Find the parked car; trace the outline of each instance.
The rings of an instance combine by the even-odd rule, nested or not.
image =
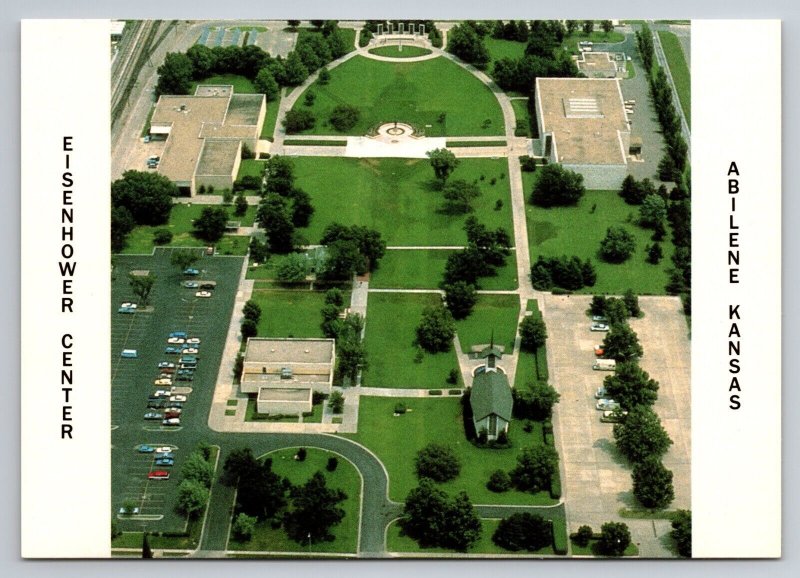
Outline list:
[[[159,386],[168,386],[172,385],[172,379],[168,378],[159,378],[154,381],[154,385]]]
[[[176,373],[178,375],[193,375],[195,370],[193,369],[178,369]]]
[[[139,453],[152,453],[156,450],[155,449],[154,447],[147,444],[141,444],[136,448]]]
[[[199,345],[201,342],[200,338],[194,337],[190,338],[189,337],[186,341],[187,344],[192,344]]]
[[[131,508],[121,507],[119,510],[119,514],[122,515],[135,515],[139,514],[140,510],[139,507],[135,507]]]
[[[591,331],[597,331],[604,332],[609,331],[609,326],[605,323],[597,322],[593,322],[590,327]]]
[[[182,350],[182,353],[187,354],[199,354],[199,349],[195,347],[192,347],[184,346]]]
[[[198,269],[194,268],[188,268],[183,271],[184,276],[185,275],[192,276],[197,276],[201,273]]]
[[[157,390],[153,395],[153,397],[157,398],[164,397],[169,397],[173,394],[168,390]]]
[[[162,457],[155,459],[154,464],[157,466],[163,466],[170,467],[174,465],[174,459],[170,458]]]
[[[600,399],[596,405],[596,410],[607,411],[612,411],[618,409],[621,407],[619,403],[612,399]]]
[[[210,298],[213,294],[209,291],[202,290],[204,291],[199,291],[195,293],[195,296],[201,298]]]
[[[169,400],[171,401],[178,402],[186,402],[188,398],[184,395],[179,395],[181,394],[177,395],[174,395],[170,396]]]
[[[166,458],[173,459],[174,461],[175,455],[171,451],[160,453],[156,456],[156,459]]]
[[[148,475],[148,479],[155,480],[168,480],[170,476],[169,471],[161,470],[153,470]]]
[[[135,313],[137,309],[137,305],[134,303],[129,303],[125,302],[127,303],[122,303],[118,309],[118,313],[131,314]]]
[[[147,420],[158,420],[163,419],[163,418],[162,414],[157,412],[152,411],[144,414],[144,419]]]
[[[180,424],[180,418],[168,418],[170,419],[165,419],[162,421],[162,425],[165,426],[179,426]]]
[[[183,410],[179,409],[168,409],[163,415],[163,419],[167,419],[180,417]]]
[[[166,361],[163,361],[158,364],[159,369],[160,368],[175,368],[175,363]]]
[[[182,402],[172,401],[167,401],[167,403],[166,407],[169,408],[179,409],[183,408],[183,404]]]
[[[123,349],[120,355],[121,355],[122,358],[138,358],[138,351],[134,349]]]
[[[193,355],[183,355],[183,356],[179,358],[179,363],[182,364],[190,364],[194,363],[196,364],[198,360],[198,358]]]
[[[173,344],[173,345],[177,344],[180,345],[185,343],[185,339],[177,337],[169,337],[167,341],[168,344]]]
[[[608,323],[608,319],[604,316],[600,315],[596,315],[592,316],[592,322]]]
[[[605,386],[600,386],[596,391],[594,396],[597,400],[602,399],[606,398],[607,392]]]
[[[163,398],[158,398],[156,399],[150,399],[148,402],[147,407],[150,409],[163,409],[165,406],[165,402]]]
[[[160,371],[159,377],[171,377],[175,372],[175,368],[161,368]]]
[[[601,345],[603,344],[599,344],[594,346],[594,352],[597,357],[602,357],[604,354],[604,347]]]
[[[619,409],[614,410],[608,410],[604,411],[599,420],[604,423],[619,423],[623,421],[629,412]]]
[[[193,381],[193,374],[191,373],[186,373],[188,374],[183,374],[179,375],[176,377],[176,381]]]
[[[185,339],[189,336],[188,335],[185,331],[173,331],[167,336],[170,338],[181,338]]]
[[[199,283],[195,281],[184,281],[183,283],[183,287],[192,289],[196,289],[199,288]]]
[[[165,349],[165,354],[177,354],[181,353],[181,351],[179,347],[171,346],[167,346]]]
[[[173,448],[170,446],[161,446],[155,448],[155,452],[159,454],[163,454],[172,452]]]

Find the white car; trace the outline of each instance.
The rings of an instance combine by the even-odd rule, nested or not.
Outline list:
[[[208,291],[199,291],[195,293],[195,296],[201,298],[210,298],[212,295],[212,293]]]
[[[182,350],[182,353],[187,354],[198,354],[200,350],[195,347],[187,347]]]
[[[185,339],[181,338],[173,337],[172,338],[168,338],[167,343],[170,344],[183,344],[185,343]]]
[[[619,403],[612,399],[600,399],[596,405],[596,410],[607,411],[611,411],[619,409],[621,407]]]
[[[163,361],[165,362],[161,362],[158,364],[158,368],[175,368],[175,363],[169,362]]]
[[[168,390],[157,390],[151,395],[156,398],[161,397],[168,397],[172,395],[172,392]]]
[[[608,319],[604,316],[600,315],[593,315],[592,317],[592,321],[595,322],[607,323]]]
[[[184,395],[171,395],[169,399],[170,402],[186,402],[188,398]]]
[[[604,411],[599,420],[604,423],[617,423],[622,422],[628,413],[627,411],[616,409],[618,410],[610,410]]]
[[[170,453],[173,451],[172,447],[168,446],[164,446],[162,447],[158,447],[155,449],[155,453]]]
[[[186,340],[186,343],[189,344],[194,344],[196,345],[201,343],[201,342],[200,338],[193,337],[195,338],[190,338]]]
[[[162,425],[167,426],[179,426],[180,424],[180,418],[170,418],[162,421]]]
[[[599,322],[593,322],[590,327],[591,331],[597,331],[604,332],[609,331],[609,328],[608,324]]]
[[[172,385],[172,380],[169,378],[159,378],[154,381],[154,385],[159,386],[168,386]]]
[[[606,397],[607,393],[605,386],[601,386],[596,390],[595,395],[595,399],[603,399]]]

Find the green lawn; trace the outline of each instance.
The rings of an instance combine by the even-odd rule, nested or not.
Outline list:
[[[411,124],[426,132],[426,136],[474,136],[503,134],[503,116],[497,100],[488,87],[470,73],[448,59],[440,58],[414,63],[398,63],[378,61],[358,56],[331,70],[331,81],[324,86],[316,82],[311,87],[316,96],[312,111],[318,120],[315,127],[305,133],[314,134],[333,134],[337,132],[327,121],[333,108],[340,104],[351,104],[361,109],[360,121],[346,134],[365,135],[370,128],[382,123],[397,121]],[[305,107],[301,97],[295,107]],[[447,117],[440,123],[440,116],[444,112]]]
[[[264,123],[262,127],[260,138],[272,141],[275,129],[279,109],[282,96],[282,91],[275,100],[268,100],[266,114]]]
[[[555,555],[552,545],[533,552],[513,552],[500,547],[494,544],[492,537],[499,525],[500,519],[485,519],[481,519],[482,528],[481,537],[472,548],[468,550],[468,554],[489,554],[525,557],[549,555]],[[441,548],[422,548],[410,537],[403,535],[399,523],[393,522],[387,530],[387,552],[408,552],[424,554],[454,553],[454,551]],[[554,521],[554,532],[560,531],[565,532],[565,526],[562,520],[558,519]]]
[[[514,446],[507,449],[481,449],[471,444],[465,437],[460,398],[437,397],[431,398],[394,398],[362,396],[360,400],[358,434],[348,436],[372,450],[386,467],[390,478],[389,497],[396,501],[403,501],[410,490],[417,486],[418,481],[414,471],[414,460],[418,451],[432,441],[450,446],[456,452],[462,464],[461,473],[456,479],[441,485],[442,489],[452,494],[464,489],[474,504],[550,505],[556,503],[547,492],[528,494],[513,490],[503,493],[492,493],[485,485],[490,475],[497,469],[511,470],[516,464],[516,458],[523,448],[542,443],[541,425],[536,422],[532,433],[525,433],[519,420],[511,421],[509,437]],[[408,412],[396,417],[392,415],[397,402],[405,403]]]
[[[594,43],[616,43],[623,42],[625,38],[624,34],[613,30],[607,34],[595,22],[595,30],[589,35],[584,34],[580,29],[571,36],[565,38],[561,46],[573,54],[578,54],[578,42],[583,41],[590,41]]]
[[[691,98],[690,94],[691,81],[689,68],[678,37],[674,33],[665,31],[658,31],[659,36],[678,95],[681,106],[686,117],[687,123],[691,128]]]
[[[510,101],[514,110],[516,121],[524,120],[526,133],[519,136],[523,136],[530,137],[531,135],[530,117],[528,107],[528,99],[515,99]]]
[[[159,226],[138,226],[128,235],[126,247],[121,254],[150,254],[155,246],[153,242],[153,231],[164,228],[170,230],[173,234],[173,240],[166,246],[185,247],[206,247],[208,243],[194,237],[192,233],[194,220],[198,218],[206,205],[177,203],[173,206],[168,224]],[[220,251],[224,250],[234,250],[234,245],[240,245],[233,254],[245,255],[249,241],[236,241],[244,237],[229,238],[225,236],[217,245]],[[255,217],[256,207],[251,205],[244,217],[237,217],[233,215],[233,207],[228,208],[230,219],[241,221],[243,226],[251,226]]]
[[[546,344],[542,350],[534,353],[525,351],[520,352],[516,369],[514,388],[520,390],[523,388],[527,389],[527,385],[540,381],[548,381],[549,372],[547,367]],[[532,317],[542,319],[541,313],[538,308],[538,303],[536,299],[528,300],[526,309],[533,312]],[[543,366],[539,367],[540,362]]]
[[[253,159],[245,159],[241,161],[239,171],[236,178],[239,180],[245,176],[251,176],[262,177],[264,168],[266,161]]]
[[[362,385],[372,387],[423,388],[447,388],[446,379],[451,370],[459,367],[453,347],[448,353],[429,354],[425,353],[421,362],[416,362],[417,349],[414,344],[416,337],[415,331],[424,308],[441,302],[440,295],[433,294],[370,293],[366,321],[365,344],[370,368],[362,376]]]
[[[523,57],[525,52],[526,43],[510,40],[491,38],[493,37],[485,37],[484,43],[490,55],[492,62],[496,61],[502,58],[518,59]]]
[[[543,209],[530,204],[526,206],[531,263],[535,263],[539,255],[549,256],[576,255],[582,259],[591,258],[596,267],[598,281],[594,287],[585,288],[579,292],[590,294],[608,293],[619,294],[630,288],[636,293],[664,295],[668,277],[668,270],[672,268],[671,257],[674,250],[669,234],[662,243],[664,257],[658,265],[652,265],[646,262],[646,246],[651,244],[652,232],[627,221],[628,215],[632,215],[634,222],[638,216],[638,207],[625,204],[616,191],[587,191],[577,207]],[[633,234],[636,240],[636,251],[629,260],[621,264],[611,264],[601,261],[598,256],[600,243],[610,225],[621,225]],[[527,199],[537,173],[522,173]],[[595,213],[590,211],[596,205]]]
[[[325,475],[328,487],[343,490],[347,495],[347,499],[339,505],[346,511],[343,520],[337,525],[332,527],[331,532],[335,537],[335,541],[312,544],[309,548],[308,542],[298,543],[290,539],[281,528],[273,529],[269,522],[258,523],[252,539],[244,543],[238,541],[231,536],[228,548],[233,550],[292,552],[317,552],[321,553],[342,552],[356,552],[358,539],[361,480],[359,473],[352,464],[338,455],[338,468],[333,472],[327,472],[326,467],[328,458],[336,455],[331,452],[308,447],[306,459],[302,462],[293,459],[296,452],[294,448],[274,452],[267,455],[273,459],[272,469],[276,473],[287,478],[294,485],[304,484],[315,472],[320,471]]]
[[[322,321],[321,310],[324,305],[324,292],[318,291],[271,289],[254,289],[252,299],[262,308],[262,314],[258,326],[258,335],[262,337],[271,337],[284,338],[288,337],[305,338],[315,338],[324,337],[320,327]],[[349,302],[350,297],[349,292],[344,292],[345,303]]]
[[[399,46],[397,45],[389,45],[375,48],[369,50],[369,53],[381,56],[396,58],[410,58],[428,55],[431,54],[431,50],[421,47],[410,45]]]
[[[370,288],[432,289],[437,289],[442,278],[447,259],[454,251],[444,250],[388,250],[381,260],[378,269],[371,274]],[[513,251],[507,260],[506,266],[499,270],[497,276],[480,278],[480,289],[491,290],[512,290],[518,287],[515,256]]]
[[[247,254],[251,237],[247,236],[225,235],[216,245],[216,253],[220,255],[238,255],[242,256]]]
[[[198,85],[233,85],[235,94],[255,94],[257,92],[251,81],[247,78],[243,76],[234,74],[224,74],[222,75],[215,75],[191,84],[190,90],[190,94],[194,94]]]
[[[520,302],[517,295],[489,295],[483,294],[478,296],[478,301],[469,317],[456,323],[459,340],[463,351],[468,352],[471,346],[489,343],[493,330],[495,343],[505,348],[506,354],[512,354],[519,315]]]
[[[337,157],[293,157],[297,186],[310,194],[315,211],[309,228],[302,231],[311,244],[318,243],[325,227],[335,221],[348,225],[356,224],[376,229],[381,232],[388,245],[439,246],[462,246],[467,243],[463,225],[468,215],[449,215],[442,210],[444,202],[441,192],[435,187],[433,172],[428,161],[419,159],[357,159]],[[489,228],[501,226],[513,233],[506,159],[463,159],[450,178],[478,182],[483,195],[473,203],[474,213]],[[501,210],[494,211],[497,199],[504,201]]]

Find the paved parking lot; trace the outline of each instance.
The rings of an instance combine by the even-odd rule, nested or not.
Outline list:
[[[115,515],[126,500],[133,500],[140,509],[139,515],[120,520],[121,530],[178,530],[184,528],[185,520],[173,511],[182,462],[198,443],[207,439],[207,418],[242,263],[242,257],[203,257],[196,266],[201,272],[199,278],[217,281],[217,286],[210,298],[195,297],[196,290],[182,287],[180,283],[186,279],[170,262],[170,250],[158,249],[154,256],[116,256],[112,287],[111,387],[112,391],[112,507]],[[178,355],[165,354],[166,340],[171,331],[182,331],[201,339],[197,369],[191,382],[174,381],[175,392],[188,395],[181,414],[181,425],[177,427],[162,426],[160,420],[144,421],[148,396],[158,389],[170,389],[153,385],[159,374],[158,363],[162,361],[177,363]],[[128,273],[137,270],[150,270],[157,278],[150,298],[151,308],[142,308],[134,314],[118,314],[117,309],[123,301],[136,301],[129,287]],[[171,467],[154,466],[154,454],[141,454],[135,450],[139,444],[172,447],[176,463]],[[147,473],[157,469],[172,470],[170,480],[148,480]],[[138,358],[130,359],[119,357],[122,349],[137,349]]]
[[[548,360],[551,382],[562,396],[554,411],[554,422],[565,476],[564,489],[570,532],[585,524],[591,525],[597,532],[604,521],[619,520],[618,510],[637,506],[631,491],[632,485],[628,463],[616,450],[612,431],[613,425],[599,422],[600,412],[595,409],[594,393],[609,373],[591,370],[594,344],[601,342],[605,333],[589,331],[590,321],[586,314],[591,296],[546,296],[544,313],[548,331]],[[654,408],[675,443],[664,459],[665,465],[673,471],[676,498],[671,507],[690,508],[690,348],[687,329],[679,299],[671,297],[642,297],[639,302],[646,317],[631,321],[631,325],[638,334],[645,352],[640,364],[660,384],[659,399]],[[664,537],[669,531],[669,523],[624,520],[629,524],[642,556],[669,556]]]

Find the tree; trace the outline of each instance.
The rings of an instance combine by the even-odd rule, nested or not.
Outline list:
[[[451,498],[433,484],[435,483],[427,478],[423,478],[417,487],[410,491],[404,504],[404,516],[400,523],[405,533],[424,547],[438,546],[463,551],[467,550],[480,538],[481,522],[467,496],[463,491],[455,498]]]
[[[294,185],[295,178],[293,161],[288,157],[280,155],[273,155],[267,161],[264,166],[265,186],[266,193],[276,193],[284,197],[290,196],[295,188]]]
[[[685,510],[678,510],[675,514],[671,524],[673,529],[671,535],[675,541],[679,555],[683,557],[691,558],[692,554],[692,518],[691,511]]]
[[[165,95],[185,95],[189,93],[193,76],[193,69],[192,60],[185,53],[167,53],[163,64],[157,68],[158,76],[158,81],[156,87],[156,96]]]
[[[178,188],[166,177],[154,172],[149,173],[131,170],[123,173],[122,177],[111,184],[111,205],[115,208],[123,207],[127,209],[135,224],[154,226],[167,224],[173,204],[172,198],[178,195]]]
[[[461,469],[461,465],[460,461],[453,450],[449,447],[438,443],[430,443],[419,451],[415,460],[415,470],[418,478],[428,478],[440,483],[444,483],[457,477]]]
[[[582,175],[564,168],[558,164],[547,164],[539,171],[540,175],[532,191],[531,202],[535,205],[544,207],[577,205],[585,191]]]
[[[601,526],[601,535],[598,543],[601,553],[608,556],[622,556],[625,550],[631,544],[631,536],[627,525],[619,522],[607,522]]]
[[[430,160],[430,163],[434,171],[435,176],[443,187],[450,175],[460,163],[452,152],[445,148],[430,150],[426,154]]]
[[[243,309],[243,314],[244,318],[253,320],[257,324],[260,319],[262,312],[260,305],[254,300],[250,299],[244,304]]]
[[[320,85],[327,85],[330,81],[331,76],[329,71],[327,67],[324,66],[320,69],[318,77],[318,81]]]
[[[315,210],[312,204],[310,195],[305,191],[296,187],[290,194],[292,200],[291,209],[291,216],[292,222],[295,227],[308,227]]]
[[[552,544],[553,540],[552,522],[543,518],[539,515],[525,512],[513,514],[507,518],[501,520],[491,539],[498,546],[510,551],[517,551],[524,550],[533,552]]]
[[[234,214],[239,217],[241,217],[245,215],[249,206],[246,198],[244,193],[237,195],[234,205]]]
[[[296,253],[290,253],[281,259],[276,268],[276,277],[279,282],[288,284],[301,282],[305,281],[308,274],[308,260],[304,254]]]
[[[643,201],[639,209],[640,213],[639,222],[642,226],[653,228],[663,223],[666,219],[667,214],[666,205],[664,199],[657,194],[648,194]]]
[[[527,316],[522,321],[519,328],[521,340],[521,347],[525,350],[533,352],[545,344],[548,337],[545,322],[540,318],[535,318],[532,316]]]
[[[452,315],[448,310],[441,306],[431,306],[424,309],[420,323],[416,329],[416,335],[418,344],[429,353],[446,352],[450,350],[455,333],[455,323]]]
[[[468,249],[476,251],[483,262],[482,275],[493,275],[495,268],[504,266],[506,258],[510,254],[511,238],[507,231],[501,227],[492,231],[478,221],[476,217],[471,216],[465,220],[464,229],[467,235]]]
[[[202,453],[195,450],[188,456],[181,469],[181,475],[188,480],[194,480],[200,483],[206,488],[210,487],[214,470],[214,466],[206,460]]]
[[[605,311],[607,299],[605,296],[599,295],[593,295],[590,305],[590,313],[594,316],[605,316]]]
[[[566,30],[568,36],[572,36],[578,29],[580,25],[577,20],[566,20]]]
[[[129,275],[129,283],[132,291],[137,298],[140,305],[147,305],[149,301],[149,297],[154,285],[156,278],[151,272],[146,275]]]
[[[287,111],[283,124],[288,134],[298,133],[313,128],[316,122],[316,119],[313,113],[309,110],[304,108],[300,108]]]
[[[360,116],[360,111],[356,106],[345,104],[339,104],[331,112],[329,119],[332,126],[339,132],[346,132],[352,129],[358,123]]]
[[[194,235],[198,238],[207,242],[212,243],[219,241],[223,237],[228,220],[228,212],[224,207],[218,206],[205,206],[202,210],[201,215],[193,222]]]
[[[613,326],[616,324],[626,324],[627,320],[630,316],[630,313],[624,300],[614,297],[606,298],[604,310],[602,314],[607,318],[610,325]]]
[[[143,535],[142,550],[142,559],[153,559],[153,553],[151,548],[149,544],[148,536],[148,532],[145,531]]]
[[[328,402],[329,406],[331,410],[334,414],[340,414],[343,412],[344,404],[344,398],[341,392],[335,389],[330,395]]]
[[[478,278],[486,273],[486,265],[481,252],[474,248],[469,248],[449,254],[446,262],[442,285],[449,285],[461,281],[465,282],[472,285],[476,285]]]
[[[492,473],[486,485],[489,490],[496,493],[500,493],[508,491],[511,487],[511,479],[508,473],[504,470],[498,469]]]
[[[631,317],[642,317],[642,312],[639,303],[638,296],[632,292],[632,288],[625,291],[622,299]]]
[[[153,243],[156,245],[165,245],[171,242],[173,237],[173,233],[168,229],[162,229],[154,230],[153,237]]]
[[[297,86],[303,83],[309,75],[309,71],[297,52],[297,51],[290,52],[285,61],[284,77],[283,79],[286,85],[291,86]]]
[[[326,470],[330,472],[334,472],[338,467],[338,458],[334,456],[330,456],[327,461],[326,466]]]
[[[471,205],[474,200],[481,196],[481,191],[477,184],[470,183],[462,179],[458,179],[446,183],[443,187],[443,195],[447,202],[445,208],[448,213],[455,214],[467,213],[473,210]]]
[[[660,459],[655,457],[650,457],[639,463],[634,465],[632,473],[633,489],[633,495],[645,508],[656,509],[666,508],[674,499],[673,473],[663,465]]]
[[[324,303],[334,305],[339,308],[344,307],[344,296],[341,289],[335,287],[326,291],[324,298]]]
[[[386,252],[386,244],[379,232],[362,226],[354,225],[349,227],[335,222],[325,228],[320,243],[327,246],[330,250],[338,242],[343,242],[356,250],[361,258],[353,257],[355,271],[361,274],[368,270],[373,271],[377,266],[379,261]]]
[[[475,286],[464,281],[458,281],[443,286],[446,304],[454,319],[458,320],[464,319],[470,315],[477,301],[477,294]]]
[[[647,256],[646,261],[651,264],[656,265],[662,260],[663,256],[663,250],[660,243],[656,242],[647,247]]]
[[[240,329],[243,341],[247,341],[247,339],[257,336],[258,332],[257,323],[250,319],[245,319],[241,321]]]
[[[127,236],[135,227],[135,223],[129,210],[125,206],[112,207],[111,212],[111,249],[112,253],[119,253],[125,248]]]
[[[608,35],[614,28],[614,26],[611,20],[602,20],[601,23],[601,27],[606,35]]]
[[[237,481],[237,510],[260,520],[272,518],[286,506],[286,494],[289,487],[288,481],[271,471],[271,460],[257,461],[249,448],[243,448],[232,452],[226,460],[224,468],[225,478],[230,481]]]
[[[237,448],[232,450],[227,456],[223,465],[223,474],[221,478],[222,483],[226,485],[233,485],[238,484],[240,477],[246,476],[251,469],[258,467],[258,462],[253,455],[251,448]]]
[[[196,480],[187,478],[181,481],[178,487],[178,495],[176,505],[176,510],[180,513],[189,517],[193,517],[203,509],[208,501],[210,493],[207,487],[202,483]]]
[[[614,374],[604,378],[604,385],[609,397],[619,402],[623,409],[628,410],[639,405],[653,406],[657,398],[659,386],[658,382],[650,378],[648,373],[641,369],[636,362],[623,362],[616,365]]]
[[[467,23],[462,23],[450,29],[448,36],[448,41],[447,50],[467,62],[472,64],[481,70],[486,67],[490,60],[490,56],[481,36],[477,34],[475,28]]]
[[[594,21],[590,20],[584,20],[582,27],[583,31],[585,35],[590,35],[594,30]]]
[[[642,204],[647,194],[645,187],[641,184],[631,175],[627,175],[623,181],[619,194],[628,205],[638,205]]]
[[[212,49],[202,44],[195,44],[186,51],[186,55],[191,62],[192,68],[192,75],[193,79],[198,80],[204,79],[212,74],[216,63],[216,57]]]
[[[257,218],[261,226],[265,230],[269,249],[273,253],[283,254],[290,253],[294,247],[294,233],[295,229],[285,199],[272,193],[266,197],[259,206],[257,213]]]
[[[528,384],[527,389],[521,389],[515,388],[512,393],[514,400],[513,412],[516,417],[541,421],[551,418],[553,406],[560,401],[560,394],[549,384],[542,382],[536,382]]]
[[[669,446],[673,443],[664,429],[657,414],[649,406],[635,406],[630,410],[624,422],[616,424],[613,429],[614,437],[619,451],[633,463],[638,463],[649,457],[660,457],[668,450]]]
[[[359,372],[367,369],[369,365],[366,350],[359,337],[351,339],[337,340],[338,369],[341,376],[350,380],[351,384],[355,385]]]
[[[631,233],[621,226],[613,225],[608,228],[605,238],[601,241],[600,250],[600,256],[606,261],[612,263],[621,263],[629,259],[635,250],[635,238]]]
[[[521,491],[535,493],[549,488],[552,478],[558,467],[558,454],[552,446],[546,445],[538,445],[525,448],[517,458],[517,465],[511,472],[511,478],[515,486]]]
[[[263,67],[258,73],[254,79],[253,84],[257,91],[266,95],[268,101],[276,100],[280,92],[280,88],[271,69],[267,67]],[[270,105],[275,106],[275,105],[270,102]]]
[[[603,341],[603,346],[606,357],[617,360],[619,362],[626,362],[634,360],[643,355],[643,349],[634,330],[626,323],[612,323],[609,331]]]
[[[292,28],[296,28],[300,26],[301,22],[300,20],[287,20],[287,22],[288,26]]]
[[[320,472],[316,472],[304,485],[293,487],[290,492],[291,502],[291,509],[284,518],[284,526],[289,537],[299,543],[317,543],[323,541],[331,541],[335,538],[330,532],[330,528],[340,523],[346,512],[338,505],[348,497],[342,490],[328,488],[324,475]]]
[[[244,513],[239,513],[235,519],[232,526],[232,532],[234,536],[238,541],[245,542],[250,540],[255,529],[257,518],[248,515]]]
[[[592,528],[587,525],[581,525],[578,529],[573,539],[574,543],[579,546],[584,547],[588,545],[594,534]]]
[[[365,257],[361,253],[357,244],[354,240],[340,239],[326,244],[327,253],[324,265],[319,276],[324,279],[336,281],[340,281],[351,280],[354,275],[359,274],[364,274],[367,270],[367,262]]]

